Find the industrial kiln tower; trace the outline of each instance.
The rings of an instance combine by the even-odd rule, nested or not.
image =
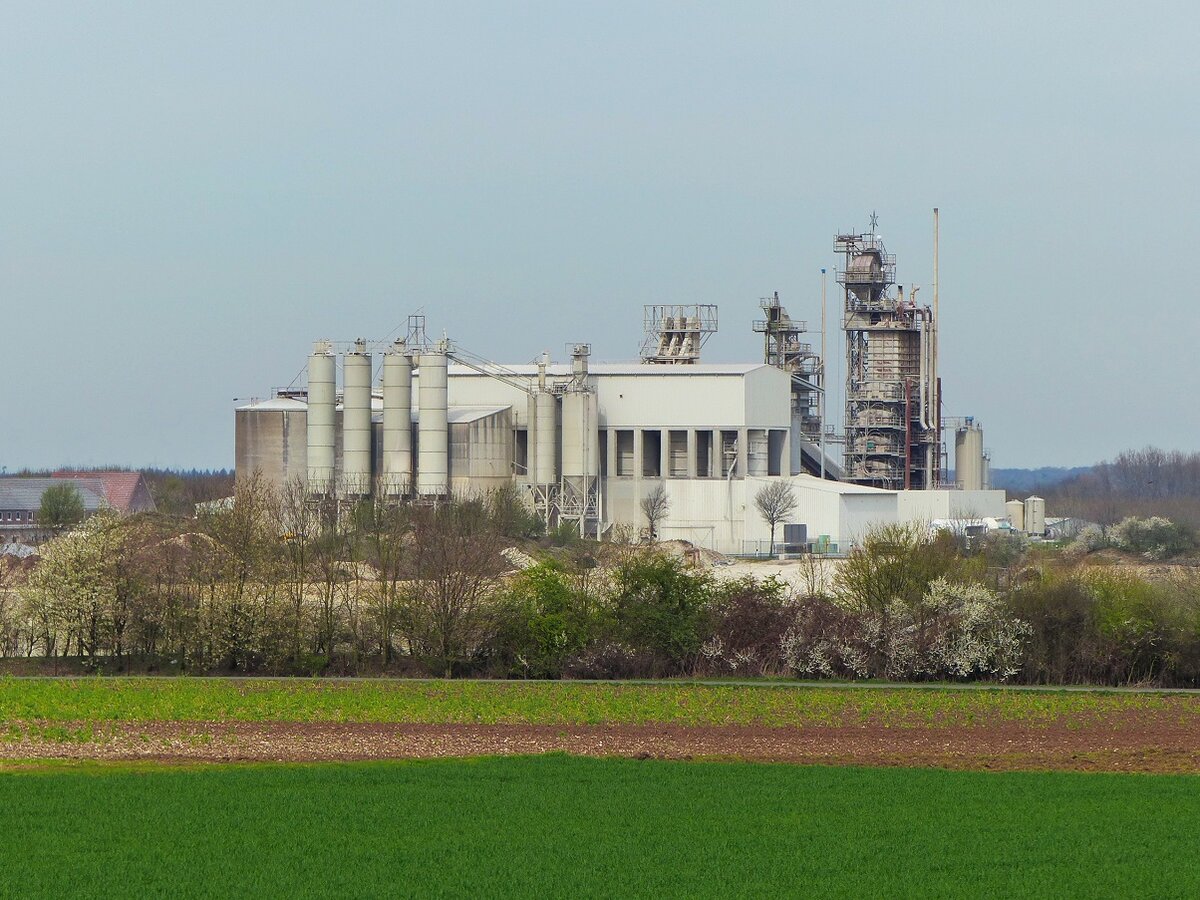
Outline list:
[[[836,277],[844,287],[844,326],[846,341],[845,481],[891,490],[937,488],[941,463],[940,434],[940,384],[937,373],[937,213],[934,209],[934,308],[915,304],[916,288],[906,298],[903,287],[895,285],[895,256],[888,253],[876,231],[874,215],[869,233],[836,235],[834,248],[844,255],[844,267]]]

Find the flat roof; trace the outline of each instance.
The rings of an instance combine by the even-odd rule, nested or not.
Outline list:
[[[765,363],[665,364],[650,364],[634,362],[619,363],[589,363],[588,375],[691,376],[702,375],[744,375],[761,368],[772,368]],[[538,375],[538,366],[534,364],[523,364],[513,365],[497,363],[494,372],[499,375],[514,374],[532,377]],[[571,376],[572,364],[552,363],[546,369],[547,375],[555,377]],[[486,375],[475,368],[457,363],[449,366],[449,373],[455,375]],[[492,367],[485,365],[479,368],[487,370]]]

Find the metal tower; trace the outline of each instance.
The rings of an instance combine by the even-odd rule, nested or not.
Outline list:
[[[760,305],[767,317],[753,322],[753,330],[764,335],[764,362],[792,374],[792,416],[799,422],[801,434],[814,443],[820,442],[822,429],[821,398],[823,376],[820,356],[815,353],[811,344],[800,340],[807,331],[806,321],[792,319],[780,302],[778,291],[771,296],[761,300]]]
[[[888,489],[925,489],[937,486],[940,466],[940,390],[936,374],[936,321],[932,309],[915,305],[915,288],[906,300],[903,287],[895,288],[895,260],[874,230],[874,216],[870,233],[836,235],[834,248],[845,256],[844,267],[836,276],[844,288],[844,328],[846,335],[846,404],[844,465],[846,481]]]

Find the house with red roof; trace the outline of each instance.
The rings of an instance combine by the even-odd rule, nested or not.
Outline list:
[[[51,474],[54,479],[70,479],[87,483],[90,486],[98,484],[109,507],[124,514],[156,511],[156,505],[143,475],[138,472],[114,471],[58,471]]]

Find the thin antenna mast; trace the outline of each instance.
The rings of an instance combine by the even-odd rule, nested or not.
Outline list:
[[[827,376],[826,315],[826,268],[821,268],[821,360],[820,364],[821,384],[821,429],[819,449],[820,453],[820,476],[823,481],[826,476],[826,457],[825,444],[827,405],[828,380]]]

